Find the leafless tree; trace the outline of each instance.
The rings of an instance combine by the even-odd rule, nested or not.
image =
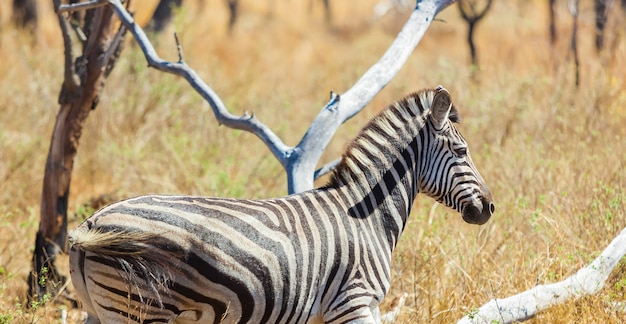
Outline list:
[[[471,61],[473,65],[478,66],[478,61],[474,39],[474,33],[476,24],[483,18],[489,10],[492,4],[492,0],[487,0],[481,10],[479,5],[481,1],[473,0],[458,0],[458,6],[461,16],[468,24],[468,28],[467,41],[470,49]]]
[[[229,11],[229,15],[228,32],[231,33],[234,28],[238,14],[238,8],[239,1],[237,0],[226,0],[227,3]]]
[[[37,0],[13,0],[13,15],[12,15],[15,25],[21,28],[30,30],[33,34],[37,27],[38,21],[38,17]]]
[[[151,32],[158,33],[162,32],[171,21],[174,9],[181,7],[183,0],[160,0],[154,12],[146,29]]]
[[[595,47],[598,52],[602,50],[604,46],[605,29],[608,18],[608,13],[612,0],[594,0],[595,22]]]
[[[104,83],[120,52],[125,28],[116,28],[115,11],[110,7],[100,7],[91,9],[90,3],[80,2],[73,5],[79,8],[90,9],[83,16],[83,22],[70,24],[70,17],[65,13],[58,13],[58,21],[63,35],[65,62],[64,78],[58,100],[60,107],[55,123],[45,168],[41,201],[40,220],[32,261],[32,270],[29,281],[29,297],[33,299],[41,298],[45,293],[55,293],[59,287],[52,284],[64,280],[54,264],[56,255],[61,251],[66,250],[67,222],[67,211],[74,157],[76,156],[84,122],[91,111],[96,108]],[[61,5],[60,0],[54,0],[54,5],[57,10]],[[78,47],[83,51],[76,56],[73,50]],[[76,31],[77,37],[72,37],[72,28]],[[81,46],[75,46],[75,38],[80,42]]]
[[[556,43],[557,38],[556,23],[556,0],[548,0],[549,8],[549,29],[550,43],[554,46]]]

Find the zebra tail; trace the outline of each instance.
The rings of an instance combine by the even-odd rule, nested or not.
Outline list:
[[[184,259],[184,252],[179,249],[172,248],[171,244],[165,244],[164,240],[158,234],[135,231],[114,230],[104,231],[97,229],[89,229],[85,227],[81,227],[69,233],[69,241],[72,248],[95,254],[103,260],[114,260],[122,270],[130,287],[135,286],[141,302],[145,302],[142,293],[142,287],[150,291],[157,301],[159,306],[163,308],[161,292],[169,292],[168,285],[175,276],[180,273],[180,265],[179,260]]]

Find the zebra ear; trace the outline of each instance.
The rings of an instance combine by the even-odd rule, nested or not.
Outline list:
[[[437,129],[441,129],[448,118],[452,105],[451,99],[449,94],[447,90],[440,85],[435,89],[435,93],[431,107],[431,116],[435,125]]]

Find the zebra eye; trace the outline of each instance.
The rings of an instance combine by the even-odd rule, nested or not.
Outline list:
[[[454,152],[457,157],[462,158],[466,156],[467,154],[467,149],[464,147],[463,147],[456,149]]]

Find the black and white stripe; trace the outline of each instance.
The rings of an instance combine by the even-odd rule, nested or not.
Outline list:
[[[385,109],[367,125],[350,145],[326,187],[277,199],[251,200],[185,196],[144,196],[115,203],[100,210],[71,233],[70,265],[73,284],[91,321],[109,323],[129,322],[162,323],[197,321],[204,323],[299,323],[314,322],[343,323],[353,322],[380,323],[378,306],[389,289],[391,255],[405,225],[415,196],[421,191],[461,213],[468,223],[482,224],[488,220],[494,209],[490,193],[471,160],[465,141],[453,124],[459,117],[446,89],[439,87],[412,94]]]

